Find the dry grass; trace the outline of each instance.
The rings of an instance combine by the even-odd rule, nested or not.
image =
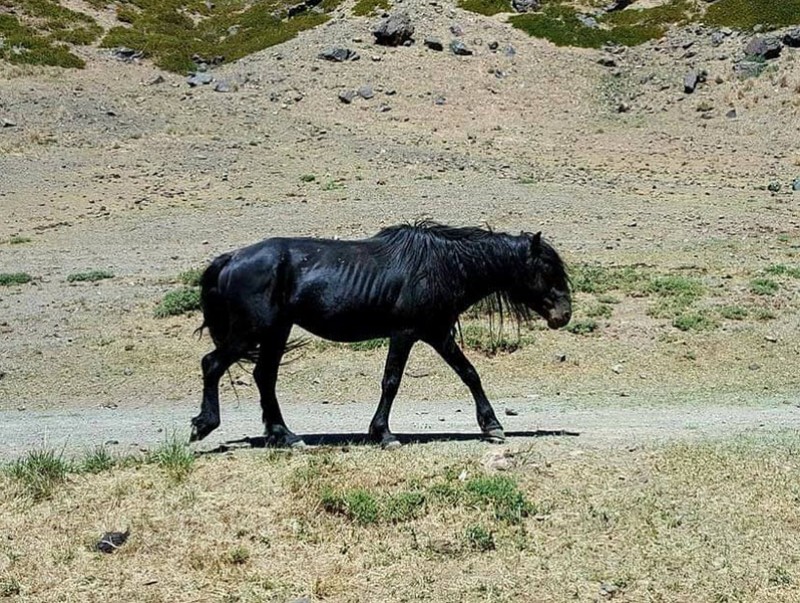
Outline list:
[[[34,503],[4,474],[0,479],[0,583],[30,601],[285,601],[304,595],[324,601],[593,601],[603,599],[601,588],[623,601],[797,601],[800,575],[797,505],[800,498],[797,439],[787,437],[671,445],[656,449],[587,451],[578,441],[540,441],[513,452],[514,468],[501,474],[487,474],[481,460],[500,449],[478,444],[409,446],[393,454],[371,448],[329,449],[296,454],[274,451],[246,451],[198,460],[195,471],[179,484],[156,464],[130,466],[90,475],[72,476],[47,500]],[[131,540],[110,557],[91,551],[91,545],[105,530],[131,528]],[[342,510],[341,501],[367,501],[377,501],[370,522]],[[498,506],[526,510],[511,516],[497,513]]]

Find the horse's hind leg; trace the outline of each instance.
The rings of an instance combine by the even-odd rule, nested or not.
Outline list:
[[[452,335],[448,334],[441,342],[429,342],[467,386],[472,394],[476,404],[477,421],[486,439],[496,443],[501,443],[505,441],[505,434],[483,389],[480,378],[476,370],[457,345]]]
[[[253,372],[254,379],[260,392],[263,422],[268,446],[295,447],[304,446],[303,440],[288,429],[282,416],[275,390],[280,362],[285,349],[291,326],[271,328],[260,345],[259,357]]]
[[[219,426],[220,422],[219,399],[219,393],[218,388],[220,379],[228,368],[236,361],[237,357],[228,350],[218,348],[202,358],[202,366],[204,387],[200,414],[192,419],[192,430],[190,441],[202,440]]]
[[[396,336],[391,338],[382,381],[382,393],[378,407],[369,427],[369,435],[372,440],[380,443],[385,448],[397,447],[399,443],[394,435],[390,432],[388,424],[391,407],[396,396],[411,349],[416,340],[407,336]]]

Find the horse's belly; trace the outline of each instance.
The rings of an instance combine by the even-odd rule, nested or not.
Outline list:
[[[314,317],[297,320],[297,324],[307,331],[325,339],[336,341],[349,342],[389,337],[402,327],[388,317],[381,319],[367,316],[363,313],[350,313],[324,317]]]

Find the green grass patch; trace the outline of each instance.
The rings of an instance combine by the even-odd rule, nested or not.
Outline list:
[[[461,9],[487,16],[491,16],[500,13],[505,13],[514,12],[511,5],[511,0],[459,0],[458,5]]]
[[[683,298],[690,301],[695,301],[703,296],[704,290],[704,285],[695,279],[678,275],[669,275],[651,278],[645,288],[645,292],[657,295],[663,297],[674,297]]]
[[[250,560],[251,554],[248,548],[240,545],[233,548],[227,553],[227,560],[230,564],[237,565],[244,565]]]
[[[113,278],[114,274],[109,271],[103,270],[91,270],[93,271],[79,272],[68,275],[67,280],[69,282],[94,282]]]
[[[353,15],[358,16],[368,16],[383,11],[388,11],[391,7],[389,0],[358,0],[353,9]]]
[[[764,277],[751,279],[750,286],[750,291],[756,295],[765,296],[773,296],[779,291],[780,285],[772,279]]]
[[[719,309],[720,315],[724,318],[730,320],[743,320],[747,318],[749,314],[748,310],[741,306],[724,306]]]
[[[84,473],[96,474],[110,470],[116,465],[114,458],[105,446],[99,446],[86,455],[86,456],[79,465],[80,471]]]
[[[71,464],[63,457],[62,453],[58,453],[51,449],[38,449],[31,451],[25,456],[10,463],[5,469],[7,473],[20,487],[23,492],[31,497],[34,501],[38,501],[50,498],[65,481],[67,476],[71,469]]]
[[[691,17],[691,4],[685,0],[674,0],[665,5],[646,9],[633,9],[610,13],[596,17],[602,27],[594,28],[586,26],[579,20],[577,11],[573,7],[557,2],[547,3],[540,12],[513,16],[509,21],[516,27],[535,37],[546,39],[559,46],[571,46],[597,48],[607,44],[634,46],[662,36],[670,25],[687,23]]]
[[[155,309],[154,314],[156,318],[165,318],[171,316],[176,316],[199,310],[201,308],[200,299],[200,291],[195,288],[188,288],[188,287],[168,292]]]
[[[756,308],[753,313],[756,320],[763,321],[772,320],[776,318],[776,314],[771,310],[767,308]]]
[[[707,10],[703,20],[706,24],[719,27],[729,27],[744,30],[751,30],[757,25],[761,25],[766,29],[773,29],[785,26],[800,24],[800,0],[717,0]]]
[[[526,499],[513,478],[506,476],[482,476],[470,479],[465,484],[465,491],[470,500],[471,504],[487,508],[493,512],[495,519],[513,524],[519,523],[531,513],[533,507]]]
[[[712,330],[718,326],[716,322],[704,312],[693,312],[678,315],[673,319],[672,325],[682,331],[695,331]]]
[[[164,470],[170,479],[175,482],[181,482],[185,480],[193,470],[195,457],[192,451],[184,440],[179,439],[175,434],[165,440],[160,447],[149,453],[148,458],[148,462],[154,463]]]
[[[777,264],[770,266],[763,271],[767,274],[774,276],[783,276],[798,279],[800,279],[800,267],[794,266],[789,266],[782,264]]]
[[[516,337],[512,337],[507,334],[501,329],[479,324],[461,325],[460,336],[464,347],[488,356],[494,356],[500,353],[511,353],[523,347],[528,341],[518,333]]]
[[[612,316],[613,310],[611,306],[602,303],[589,307],[585,312],[586,316],[590,318],[608,318]]]
[[[340,515],[360,525],[368,525],[380,522],[387,523],[398,523],[412,520],[418,517],[424,509],[426,497],[424,492],[415,490],[383,495],[375,494],[363,488],[358,488],[341,491],[335,491],[326,487],[321,493],[321,505],[326,512],[336,515]]]
[[[578,292],[597,294],[603,294],[613,291],[621,291],[625,293],[635,292],[641,289],[642,283],[646,280],[646,276],[642,271],[630,266],[620,267],[606,267],[598,265],[577,265],[573,270],[572,279],[573,291]]]
[[[17,273],[0,273],[0,286],[9,286],[25,284],[31,281],[32,277],[28,274],[23,272],[19,272]]]
[[[4,42],[0,50],[0,59],[16,64],[42,65],[69,68],[81,68],[85,67],[85,62],[71,52],[67,46],[58,42],[59,38],[66,41],[84,29],[68,29],[58,30],[54,33],[47,34],[30,26],[20,23],[16,15],[0,13],[0,37]],[[86,35],[81,39],[90,39],[91,35]]]
[[[7,242],[12,245],[16,245],[28,243],[32,241],[32,239],[28,237],[17,235],[11,237]]]
[[[287,10],[294,2],[283,0],[269,0],[257,3],[248,3],[243,0],[231,0],[208,5],[200,0],[120,0],[120,12],[129,25],[112,28],[100,43],[106,47],[126,46],[141,51],[163,69],[183,74],[194,67],[191,57],[195,54],[205,57],[222,56],[229,62],[293,38],[301,31],[320,25],[328,20],[328,15],[309,10],[286,19]],[[317,8],[328,14],[340,0],[324,0]]]
[[[593,333],[598,330],[598,323],[593,319],[572,320],[564,329],[568,332],[577,335],[588,335]]]
[[[469,525],[464,532],[464,538],[469,548],[482,552],[493,550],[497,547],[492,532],[481,525]]]
[[[205,269],[190,269],[180,273],[177,278],[178,282],[179,282],[189,287],[195,287],[200,286],[201,279]]]
[[[370,339],[362,341],[350,342],[346,345],[349,349],[362,352],[367,351],[371,351],[389,346],[389,340],[385,338],[377,338],[375,339]]]

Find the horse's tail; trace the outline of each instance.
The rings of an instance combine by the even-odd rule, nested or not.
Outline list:
[[[232,258],[232,254],[226,253],[215,258],[202,274],[200,281],[201,293],[200,293],[203,322],[196,332],[200,333],[207,328],[214,344],[218,347],[224,344],[230,329],[230,324],[227,305],[219,283],[219,277],[223,269]]]
[[[220,275],[233,257],[233,253],[225,253],[215,258],[202,274],[200,281],[201,293],[200,293],[203,322],[195,332],[201,334],[207,328],[215,347],[232,347],[230,339],[236,337],[231,328],[231,319],[225,291],[220,282]],[[242,355],[240,359],[257,362],[259,355],[259,346],[257,343],[237,351]],[[308,342],[304,339],[296,339],[288,341],[283,353],[301,348]],[[242,341],[237,341],[239,345],[246,344]]]

